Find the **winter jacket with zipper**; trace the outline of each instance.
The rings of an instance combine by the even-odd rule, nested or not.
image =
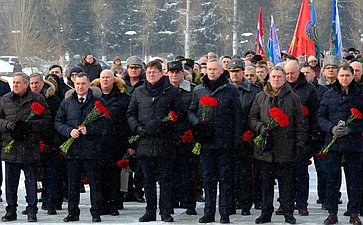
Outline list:
[[[318,123],[321,128],[327,133],[325,140],[325,144],[329,143],[333,136],[331,131],[334,126],[337,125],[340,120],[346,121],[351,114],[351,108],[355,108],[363,113],[363,89],[356,83],[354,81],[350,84],[348,92],[343,91],[338,80],[333,85],[331,89],[326,92],[320,104],[318,112]],[[362,144],[363,120],[359,119],[355,119],[349,126],[351,129],[350,133],[342,137],[338,138],[334,145],[330,149],[330,151],[344,152],[347,151],[362,152]]]
[[[202,83],[193,90],[192,102],[189,108],[188,115],[189,119],[193,126],[194,126],[201,121],[203,108],[199,101],[202,96],[210,96],[216,98],[218,101],[218,105],[211,110],[211,114],[205,119],[214,126],[215,132],[214,137],[211,143],[206,143],[202,145],[202,150],[207,149],[205,150],[221,149],[230,151],[236,146],[241,146],[241,104],[238,91],[235,85],[231,84],[225,76],[221,75],[223,80],[222,84],[213,91],[206,84],[209,79],[207,75],[202,78]]]
[[[90,89],[87,94],[86,101],[82,104],[79,102],[77,94],[73,89],[66,93],[66,98],[62,102],[56,116],[54,125],[57,132],[70,139],[70,134],[73,129],[77,129],[83,122],[94,107],[95,101],[97,100],[101,102],[101,104],[105,105],[104,101],[96,95],[94,89]],[[87,131],[87,135],[82,135],[78,138],[76,138],[66,154],[66,158],[95,159],[99,159],[101,156],[101,139],[107,132],[109,125],[108,118],[102,117],[86,126]]]
[[[0,105],[0,126],[3,142],[3,147],[10,143],[12,139],[9,132],[6,128],[7,122],[12,121],[14,122],[19,121],[25,121],[31,112],[31,104],[36,101],[46,107],[46,111],[40,115],[37,115],[27,122],[30,126],[29,136],[23,141],[16,141],[15,144],[10,153],[6,153],[3,149],[1,156],[3,161],[17,163],[35,163],[39,161],[40,157],[39,141],[43,138],[46,131],[46,128],[51,119],[47,104],[44,97],[40,94],[32,92],[28,89],[24,95],[20,97],[13,92],[8,93],[1,98]]]
[[[303,153],[298,151],[304,150],[304,135],[305,131],[300,98],[292,90],[290,86],[286,83],[282,86],[276,97],[272,92],[271,86],[269,83],[264,87],[263,91],[257,94],[249,114],[250,127],[255,133],[259,134],[263,126],[267,126],[270,120],[270,117],[268,112],[270,108],[277,107],[283,111],[289,117],[289,124],[285,127],[274,127],[271,132],[273,139],[274,146],[271,151],[265,152],[261,155],[258,154],[260,147],[255,146],[255,152],[254,157],[259,160],[270,162],[293,162]]]
[[[182,121],[186,119],[186,111],[180,94],[177,88],[171,85],[167,77],[162,77],[162,87],[159,95],[155,97],[151,97],[146,88],[146,82],[141,86],[135,89],[130,102],[127,113],[128,123],[132,132],[135,133],[139,126],[144,127],[152,120],[157,120],[161,121],[169,115],[170,111],[176,112],[178,119],[178,123],[184,122]],[[176,133],[175,127],[170,127],[169,130],[155,134],[147,135],[138,139],[137,144],[137,157],[156,157],[175,158],[176,154],[176,150],[173,146],[179,137],[175,135]]]

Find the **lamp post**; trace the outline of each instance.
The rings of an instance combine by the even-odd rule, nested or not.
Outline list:
[[[128,31],[124,33],[126,34],[124,35],[128,35],[129,37],[129,54],[131,57],[132,53],[132,45],[131,40],[132,42],[132,36],[137,34],[137,32],[133,31]]]

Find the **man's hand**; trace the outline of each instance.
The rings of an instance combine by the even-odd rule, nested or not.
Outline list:
[[[81,133],[78,129],[72,129],[71,133],[70,134],[72,138],[79,138],[79,137]]]
[[[131,148],[129,148],[128,147],[127,152],[130,156],[132,156],[136,154],[136,150]]]
[[[87,130],[85,126],[84,125],[80,125],[78,128],[78,132],[79,131],[84,135],[88,134],[87,133]]]

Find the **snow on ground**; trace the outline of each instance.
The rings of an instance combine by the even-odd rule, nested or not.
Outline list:
[[[327,211],[320,209],[321,205],[316,203],[317,198],[316,181],[316,173],[313,165],[309,166],[310,176],[310,192],[308,209],[310,213],[309,216],[298,216],[296,210],[294,214],[297,220],[297,224],[323,224],[324,219],[328,216]],[[133,202],[125,202],[125,210],[120,210],[120,216],[102,216],[102,224],[139,224],[138,219],[145,211],[145,204]],[[40,210],[41,203],[39,203],[38,223],[31,223],[35,225],[38,224],[64,224],[63,219],[67,214],[67,206],[65,202],[63,205],[63,210],[58,210],[58,215],[47,215],[45,210]],[[197,224],[199,219],[203,214],[204,203],[197,203],[197,209],[198,215],[194,216],[189,216],[185,214],[185,209],[175,209],[175,213],[173,216],[175,220],[174,224],[178,224],[182,225],[187,224]],[[91,216],[89,212],[90,205],[89,194],[89,187],[86,185],[86,193],[81,194],[81,201],[80,208],[81,210],[80,221],[76,222],[72,222],[69,224],[91,224]],[[14,222],[6,222],[6,224],[20,224],[27,223],[27,215],[21,215],[21,211],[25,209],[26,205],[25,198],[24,177],[22,176],[19,184],[18,211],[18,220]],[[232,224],[255,224],[254,221],[260,214],[259,210],[251,209],[251,216],[241,216],[241,211],[237,209],[237,214],[230,217]],[[349,224],[349,217],[342,216],[346,209],[347,199],[345,184],[341,187],[343,204],[339,205],[339,224]],[[4,184],[2,187],[3,193],[2,197],[4,202],[0,203],[0,215],[2,216],[5,212],[6,203],[5,199]],[[284,217],[282,216],[273,215],[271,224],[284,224]],[[159,215],[156,222],[144,223],[152,225],[167,224],[161,221]],[[219,224],[219,215],[216,213],[216,223],[209,223],[212,224]],[[276,185],[275,190],[275,199],[278,194]],[[275,201],[275,211],[278,207],[278,203]]]

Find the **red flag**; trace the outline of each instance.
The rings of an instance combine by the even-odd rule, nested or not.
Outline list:
[[[259,11],[257,27],[256,34],[256,43],[257,47],[256,54],[261,55],[264,61],[266,58],[264,46],[264,33],[263,29],[262,14],[262,9],[260,5]]]
[[[314,34],[313,25],[314,25],[311,19],[310,8],[308,2],[308,0],[303,0],[296,27],[294,34],[288,53],[289,54],[294,56],[297,57],[304,54],[304,52],[306,56],[314,55],[315,57],[315,46],[313,40]]]

